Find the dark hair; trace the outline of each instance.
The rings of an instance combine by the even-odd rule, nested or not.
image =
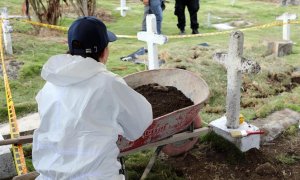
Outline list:
[[[99,61],[99,59],[104,50],[102,52],[96,53],[90,54],[92,53],[86,54],[71,54],[69,50],[65,53],[67,54],[76,55],[80,56],[84,58],[89,57],[97,61],[98,63]]]
[[[99,59],[102,54],[104,50],[104,49],[96,53],[70,53],[70,52],[69,50],[68,53],[69,53],[72,55],[77,55],[81,56],[85,58],[88,57],[92,58],[98,62],[99,62]],[[83,45],[78,41],[73,41],[72,44],[73,48],[78,49],[84,49]]]
[[[103,51],[102,52],[94,53],[80,54],[70,54],[73,55],[78,55],[84,57],[84,58],[89,57],[97,61],[98,63],[99,61],[99,59]]]

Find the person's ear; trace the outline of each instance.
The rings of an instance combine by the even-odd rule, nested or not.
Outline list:
[[[103,51],[99,58],[99,62],[102,62],[100,63],[106,64],[108,57],[109,54],[108,45]]]

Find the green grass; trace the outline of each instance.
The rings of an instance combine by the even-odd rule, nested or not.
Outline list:
[[[287,129],[285,130],[283,134],[286,136],[297,136],[299,130],[299,126],[300,125],[296,124],[292,126],[291,126]]]
[[[153,150],[145,150],[147,151],[142,151],[125,157],[125,162],[128,175],[129,179],[136,180],[140,179],[140,178],[150,159],[154,152]],[[178,176],[175,172],[169,165],[158,159],[159,160],[156,160],[154,165],[152,169],[151,168],[151,172],[147,177],[147,179],[151,180],[160,179],[165,180],[169,179],[178,180],[182,180],[183,178]]]
[[[284,164],[291,165],[296,163],[300,160],[300,156],[290,155],[283,153],[279,155],[275,158],[278,160],[278,161]]]

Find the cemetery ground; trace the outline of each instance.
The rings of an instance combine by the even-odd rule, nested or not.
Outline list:
[[[179,157],[172,157],[161,156],[156,162],[150,174],[149,179],[266,179],[300,179],[300,135],[297,126],[292,126],[279,138],[265,145],[258,151],[254,150],[244,154],[239,153],[230,145],[214,135],[210,135],[199,139],[199,143],[189,152]],[[255,75],[247,75],[243,76],[241,104],[241,112],[249,122],[264,118],[276,111],[287,108],[300,112],[300,84],[299,80],[300,64],[299,25],[291,25],[291,39],[295,42],[292,54],[279,58],[275,57],[267,52],[266,41],[282,39],[282,27],[274,27],[252,31],[244,31],[244,56],[258,62],[261,67],[261,72]],[[14,56],[5,56],[5,61],[11,64],[10,84],[18,118],[38,110],[34,98],[38,91],[45,84],[40,77],[41,67],[50,56],[60,53],[65,53],[67,49],[66,33],[44,29],[38,34],[32,26],[20,21],[11,20],[14,31],[12,35]],[[161,68],[179,68],[189,70],[202,77],[207,83],[210,88],[210,98],[201,111],[200,115],[203,121],[207,123],[222,116],[225,112],[226,83],[226,69],[213,60],[212,56],[214,52],[222,51],[226,52],[228,48],[229,34],[202,37],[175,39],[170,39],[168,43],[159,47],[160,58],[166,62]],[[239,1],[233,6],[226,0],[201,0],[201,8],[198,15],[200,24],[200,33],[214,32],[218,30],[206,26],[207,13],[210,11],[222,19],[212,19],[212,23],[228,22],[242,20],[257,25],[273,22],[275,18],[285,12],[294,13],[299,13],[299,6],[281,7],[277,4],[268,2],[251,0]],[[114,10],[119,4],[119,0],[101,0],[98,5],[99,15],[104,16],[109,29],[119,35],[135,35],[140,30],[143,13],[143,6],[139,0],[131,0],[126,3],[131,8],[126,17],[120,17],[119,12]],[[132,73],[145,70],[145,66],[128,62],[120,61],[120,57],[127,55],[146,45],[136,39],[120,39],[118,41],[110,44],[110,57],[107,64],[108,69],[122,76]],[[138,179],[154,150],[147,150],[130,155],[126,157],[126,166],[130,179]],[[179,31],[176,27],[177,18],[173,15],[174,7],[174,1],[170,1],[166,6],[162,28],[163,34],[170,35],[177,35]],[[0,81],[0,122],[6,122],[6,103],[3,81]],[[9,2],[1,1],[0,7],[7,6],[10,14],[18,14],[21,10],[21,0],[10,0]],[[66,7],[59,25],[68,27],[76,16],[69,8]],[[27,160],[30,167],[30,144],[25,147]],[[190,34],[189,22],[185,30]]]

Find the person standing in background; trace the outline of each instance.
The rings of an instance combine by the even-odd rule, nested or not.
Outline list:
[[[190,15],[190,26],[192,30],[192,34],[196,34],[200,33],[198,31],[199,26],[197,18],[197,14],[200,7],[200,1],[198,0],[175,0],[175,10],[174,14],[177,16],[178,20],[177,28],[178,27],[180,31],[180,34],[185,34],[185,27],[186,23],[185,16],[185,7],[187,7]]]
[[[163,17],[162,6],[161,8],[162,2],[162,0],[143,0],[144,6],[145,4],[144,14],[144,18],[143,23],[145,20],[145,18],[147,14],[146,7],[149,6],[149,12],[150,10],[149,14],[154,14],[156,16],[157,28],[157,33],[160,34],[161,34],[161,26]],[[144,25],[143,26],[144,28]]]
[[[152,14],[150,13],[150,9],[149,5],[144,5],[144,14],[142,24],[142,31],[146,31],[146,17],[148,14]]]

